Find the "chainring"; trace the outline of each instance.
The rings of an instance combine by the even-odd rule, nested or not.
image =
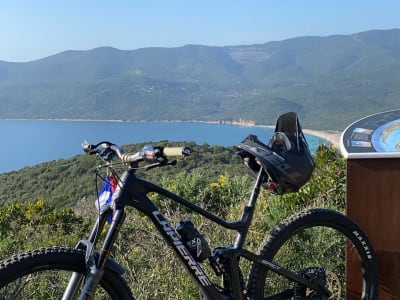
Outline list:
[[[306,269],[305,269],[298,272],[301,276],[309,280],[314,282],[325,286],[333,294],[328,298],[325,297],[303,285],[296,283],[294,289],[294,299],[299,300],[324,300],[331,299],[329,300],[341,299],[342,286],[338,277],[335,273],[323,267],[311,267]]]

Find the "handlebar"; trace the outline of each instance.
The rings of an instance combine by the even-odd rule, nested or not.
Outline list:
[[[95,154],[99,156],[102,160],[109,162],[115,157],[119,159],[124,163],[131,164],[137,163],[141,161],[145,161],[153,163],[155,162],[160,165],[167,164],[168,160],[167,157],[188,156],[191,154],[191,149],[187,147],[162,147],[160,146],[154,147],[151,145],[146,145],[139,151],[135,153],[125,153],[122,148],[112,143],[107,141],[103,141],[95,145],[85,141],[82,144],[83,151],[91,155]]]

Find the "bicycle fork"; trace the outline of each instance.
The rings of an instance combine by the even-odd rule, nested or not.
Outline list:
[[[79,300],[83,300],[92,299],[99,283],[104,273],[104,268],[107,260],[110,254],[110,251],[114,243],[126,215],[124,210],[116,210],[113,216],[113,220],[104,241],[98,257],[95,252],[94,249],[100,233],[104,227],[108,214],[104,214],[100,215],[96,224],[88,240],[80,240],[76,248],[81,249],[85,249],[86,253],[85,257],[86,269],[86,275],[76,272],[73,273],[63,296],[62,300],[69,300],[74,298],[84,278],[85,280]]]

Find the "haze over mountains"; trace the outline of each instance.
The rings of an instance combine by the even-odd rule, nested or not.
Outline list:
[[[190,45],[174,48],[146,48],[129,51],[106,47],[85,51],[67,51],[38,60],[22,63],[0,62],[0,118],[26,118],[30,119],[45,118],[151,120],[178,120],[229,121],[242,119],[254,121],[258,124],[274,124],[277,116],[285,111],[297,111],[303,127],[322,130],[333,129],[341,130],[357,119],[373,113],[400,108],[400,29],[387,30],[375,30],[348,35],[339,35],[324,37],[302,37],[256,45],[213,47],[198,45]]]

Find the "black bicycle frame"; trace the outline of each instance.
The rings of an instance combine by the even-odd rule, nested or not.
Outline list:
[[[231,274],[230,280],[233,299],[239,299],[243,298],[238,260],[240,256],[257,263],[296,282],[307,286],[329,296],[329,291],[323,286],[311,282],[293,272],[271,262],[266,261],[260,256],[243,249],[244,242],[255,211],[255,205],[260,192],[261,185],[265,175],[261,168],[251,195],[239,221],[228,222],[185,199],[157,185],[137,177],[134,169],[129,169],[123,173],[120,179],[113,199],[114,207],[113,221],[104,241],[95,268],[103,269],[107,260],[112,246],[125,217],[124,206],[131,206],[148,216],[160,233],[176,254],[195,280],[201,291],[204,299],[224,300],[228,297],[221,293],[214,285],[198,263],[193,257],[175,230],[146,194],[153,192],[162,195],[196,212],[210,220],[228,229],[237,231],[233,246],[227,248],[225,253],[230,260]],[[84,290],[89,289],[85,294],[92,295],[94,289],[101,275],[101,271],[96,275],[94,270],[93,280],[86,279]],[[95,236],[105,219],[104,215],[99,217],[99,219],[89,239],[95,244]]]
[[[131,206],[148,216],[166,241],[172,247],[197,283],[201,290],[204,297],[208,299],[225,299],[226,296],[222,295],[212,283],[199,264],[192,256],[180,237],[164,216],[149,198],[147,194],[151,192],[164,196],[194,211],[225,228],[238,231],[234,245],[234,249],[241,249],[245,240],[254,212],[255,202],[259,194],[261,184],[257,184],[250,199],[249,204],[245,209],[240,221],[234,222],[228,222],[185,199],[157,185],[137,177],[134,170],[126,170],[120,179],[119,186],[114,196],[114,207],[115,211],[122,211],[126,205]],[[238,300],[241,294],[240,285],[239,271],[237,263],[232,273],[233,287],[238,287],[238,290],[234,293]],[[235,253],[230,254],[231,258],[239,256],[240,250]]]

